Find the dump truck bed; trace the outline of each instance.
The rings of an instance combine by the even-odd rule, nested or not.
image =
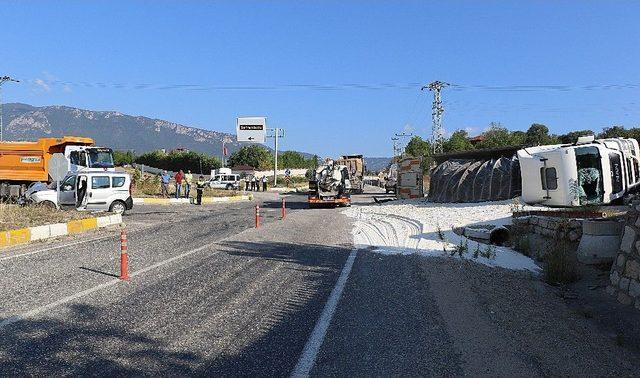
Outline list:
[[[64,153],[65,145],[83,145],[90,146],[94,144],[93,139],[81,137],[70,137],[66,136],[61,138],[42,138],[37,141],[31,142],[14,142],[10,141],[0,142],[0,181],[23,182],[48,181],[48,164],[49,160],[54,153]]]

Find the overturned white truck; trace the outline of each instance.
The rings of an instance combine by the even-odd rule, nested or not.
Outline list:
[[[634,190],[640,183],[640,173],[639,164],[640,154],[638,142],[634,139],[622,138],[601,139],[595,140],[593,136],[579,137],[576,143],[568,145],[550,145],[524,148],[517,152],[522,183],[522,200],[529,204],[538,204],[549,206],[567,207],[594,204],[613,204],[622,202],[625,194]]]

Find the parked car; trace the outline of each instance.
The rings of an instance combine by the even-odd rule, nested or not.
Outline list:
[[[216,174],[210,179],[209,184],[210,187],[216,189],[236,190],[239,189],[239,185],[240,175],[236,174],[224,174]]]
[[[108,211],[121,214],[133,208],[133,200],[131,196],[131,178],[129,174],[122,172],[98,171],[94,172],[78,172],[69,174],[60,182],[60,193],[58,198],[55,182],[39,190],[34,190],[29,196],[28,200],[33,203],[60,208],[74,208],[84,211]]]

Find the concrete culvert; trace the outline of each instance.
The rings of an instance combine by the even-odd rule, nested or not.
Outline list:
[[[508,229],[504,227],[496,227],[490,231],[489,239],[490,243],[496,245],[501,246],[503,245],[510,240],[510,233]]]

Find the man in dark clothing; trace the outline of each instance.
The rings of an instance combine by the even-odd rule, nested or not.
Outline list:
[[[203,192],[205,188],[206,185],[206,181],[204,180],[204,176],[201,175],[196,183],[196,188],[197,194],[196,203],[197,205],[201,205]]]
[[[263,189],[262,189],[265,193],[267,190],[267,181],[268,181],[265,175],[264,177],[263,175],[262,180],[262,185]]]

